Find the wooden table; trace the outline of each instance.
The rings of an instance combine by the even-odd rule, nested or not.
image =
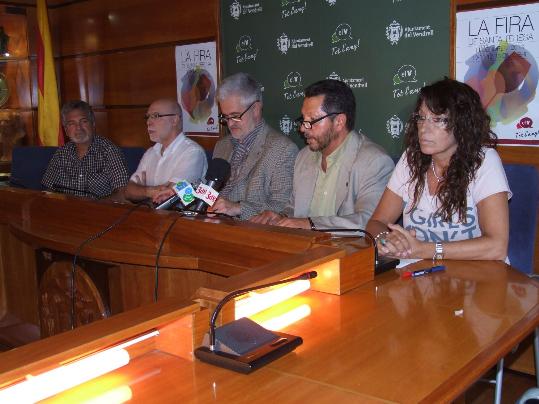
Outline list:
[[[135,359],[126,367],[56,397],[73,399],[103,393],[122,386],[124,393],[130,395],[133,402],[272,402],[276,403],[317,402],[445,402],[456,398],[539,325],[539,284],[500,262],[446,261],[447,271],[411,279],[401,279],[396,271],[384,274],[372,281],[341,296],[309,291],[284,305],[310,305],[311,315],[282,330],[303,337],[304,343],[293,352],[250,375],[243,375],[154,349]],[[414,264],[415,270],[431,263]],[[278,306],[270,310],[283,309]]]

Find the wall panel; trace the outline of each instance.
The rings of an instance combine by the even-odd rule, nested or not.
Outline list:
[[[162,97],[169,97],[176,98],[176,81],[174,59],[174,49],[171,45],[166,47],[148,48],[62,59],[60,71],[63,99],[86,98],[94,105],[147,105],[157,98]]]
[[[217,30],[217,0],[207,0],[196,2],[189,0],[90,0],[52,9],[50,13],[51,24],[58,33],[58,54],[65,55],[107,51],[133,47],[150,46],[161,43],[188,41],[215,37]]]

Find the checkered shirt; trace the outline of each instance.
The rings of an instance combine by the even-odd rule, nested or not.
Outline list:
[[[76,145],[71,142],[59,148],[53,156],[42,179],[42,183],[47,189],[57,192],[95,199],[107,197],[119,188],[127,185],[128,179],[127,166],[121,149],[109,140],[100,136],[94,135],[92,142],[89,147],[87,154],[81,159],[77,155]]]

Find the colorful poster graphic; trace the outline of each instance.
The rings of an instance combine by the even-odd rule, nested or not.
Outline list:
[[[184,132],[194,132],[215,133],[219,132],[217,104],[215,99],[217,79],[216,56],[216,46],[215,42],[202,43],[177,46],[175,50],[177,82],[177,98],[183,110],[183,126]]]
[[[498,136],[500,144],[539,146],[539,100],[537,96],[538,72],[537,61],[539,57],[539,3],[457,13],[456,62],[456,78],[469,84],[480,94],[482,102],[492,120],[492,129]]]

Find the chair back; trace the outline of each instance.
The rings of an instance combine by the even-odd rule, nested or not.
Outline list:
[[[49,162],[57,148],[52,146],[21,146],[13,148],[12,158],[10,180],[10,186],[21,188],[38,190],[42,190],[45,188],[41,185],[41,181]]]
[[[520,164],[504,164],[505,170],[511,191],[514,194],[509,202],[509,218],[510,222],[509,239],[509,249],[508,253],[511,265],[515,268],[525,273],[530,274],[534,273],[534,260],[536,241],[536,233],[538,212],[539,192],[539,174],[536,167],[532,165]]]
[[[52,146],[22,146],[13,148],[10,181],[10,186],[28,189],[41,190],[45,189],[41,184],[42,178],[48,166],[49,162],[57,148]],[[145,151],[144,147],[121,147],[127,165],[128,175],[131,176],[135,171]]]
[[[145,148],[141,147],[120,147],[123,153],[126,161],[128,173],[129,177],[135,172],[142,157],[146,150]]]

